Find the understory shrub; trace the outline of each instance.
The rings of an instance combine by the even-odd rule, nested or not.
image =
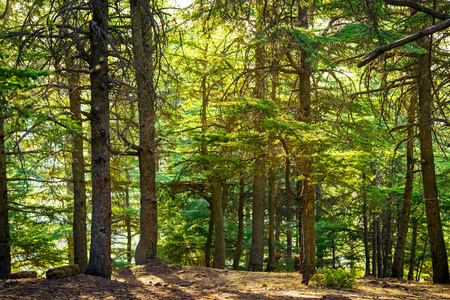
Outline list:
[[[355,278],[356,276],[353,272],[343,269],[331,269],[323,268],[319,270],[319,273],[313,276],[312,281],[318,284],[331,288],[352,288],[358,286]]]

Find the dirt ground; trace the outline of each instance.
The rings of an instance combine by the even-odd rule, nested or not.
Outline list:
[[[297,273],[271,273],[218,270],[199,267],[185,267],[169,264],[162,260],[156,260],[145,265],[128,268],[113,275],[112,280],[83,275],[77,275],[70,277],[49,280],[44,278],[38,279],[5,280],[0,282],[0,299],[36,299],[40,300],[51,299],[260,299],[271,300],[294,299],[331,299],[335,300],[380,299],[450,299],[450,284],[442,285],[435,285],[383,279],[358,279],[359,286],[353,289],[339,290],[327,289],[311,283],[306,286],[301,284],[301,275]]]

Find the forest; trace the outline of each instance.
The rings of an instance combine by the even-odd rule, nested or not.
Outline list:
[[[14,271],[35,270],[41,274],[49,268],[77,263],[82,273],[106,278],[130,265],[142,265],[158,257],[173,264],[231,270],[300,272],[304,285],[321,269],[346,269],[361,277],[396,278],[435,283],[450,283],[447,250],[450,246],[450,44],[450,2],[439,0],[195,0],[185,2],[165,0],[0,0],[0,279],[7,279]]]

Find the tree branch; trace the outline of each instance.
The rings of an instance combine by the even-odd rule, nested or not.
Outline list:
[[[384,0],[384,2],[390,5],[395,6],[405,6],[416,10],[437,18],[444,21],[450,18],[450,15],[445,13],[440,12],[422,5],[421,5],[416,2],[411,1],[407,0]]]
[[[409,36],[391,43],[386,45],[381,46],[369,53],[364,56],[365,59],[359,63],[358,63],[357,67],[360,68],[364,66],[385,52],[390,50],[404,45],[417,40],[425,36],[427,36],[439,31],[441,31],[449,27],[450,27],[450,18],[440,23],[426,28],[421,30],[420,31]]]

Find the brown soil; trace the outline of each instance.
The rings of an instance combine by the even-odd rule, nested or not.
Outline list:
[[[0,299],[160,299],[261,299],[270,300],[293,299],[333,299],[337,300],[354,299],[450,299],[450,284],[444,285],[436,285],[370,278],[358,280],[359,287],[349,290],[340,290],[326,289],[311,283],[306,286],[301,284],[301,275],[297,273],[273,273],[218,270],[199,267],[183,267],[169,264],[162,260],[155,260],[146,265],[129,268],[114,274],[112,280],[83,275],[77,275],[70,277],[55,279],[28,279],[0,281]]]

